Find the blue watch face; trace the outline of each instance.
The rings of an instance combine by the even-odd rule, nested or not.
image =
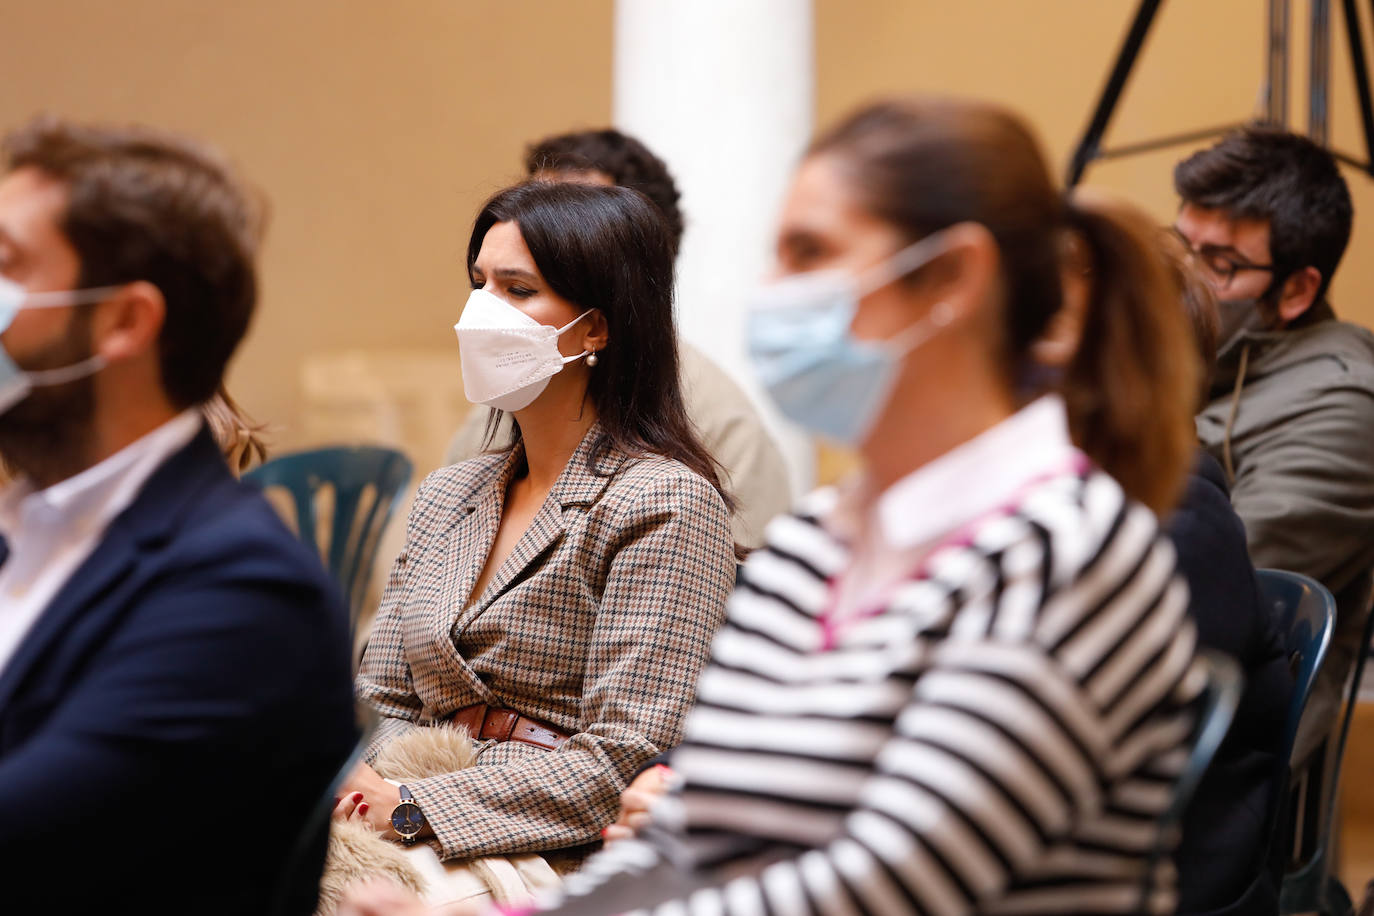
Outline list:
[[[421,812],[418,806],[410,802],[403,802],[393,810],[391,817],[391,824],[396,833],[405,836],[412,836],[419,833],[423,826],[424,820]]]

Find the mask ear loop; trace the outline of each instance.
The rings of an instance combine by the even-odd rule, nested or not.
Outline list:
[[[856,279],[855,288],[858,298],[866,296],[928,264],[943,253],[948,244],[947,230],[939,230],[898,251],[882,262],[867,269]]]
[[[26,292],[19,309],[32,308],[68,307],[96,303],[102,301],[120,290],[122,286],[107,286],[86,289]]]
[[[904,355],[920,346],[952,323],[957,314],[953,305],[946,301],[938,301],[925,316],[890,339],[884,342],[884,347],[897,356]]]
[[[870,294],[926,265],[945,252],[948,245],[947,229],[932,233],[895,253],[885,261],[866,270],[855,286],[856,300]],[[926,315],[883,343],[884,348],[898,355],[903,355],[920,346],[954,320],[957,313],[951,304],[943,300],[934,304]]]
[[[588,366],[595,366],[597,361],[596,355],[594,350],[584,350],[580,353],[572,356],[561,357],[562,364],[566,365],[579,359],[586,357]],[[576,318],[560,328],[556,330],[555,339],[560,336],[592,312],[595,309],[587,309]]]
[[[106,286],[79,290],[42,291],[31,293],[26,291],[18,309],[69,307],[97,303],[116,293],[122,287],[116,286]],[[21,370],[30,385],[43,387],[63,384],[89,376],[104,369],[109,363],[103,355],[96,354],[72,365],[48,370]]]
[[[0,302],[0,333],[7,329],[19,311],[30,308],[47,308],[70,307],[96,303],[102,301],[117,292],[121,287],[117,286],[109,286],[80,290],[63,290],[30,292],[12,281],[0,277],[0,282],[4,287],[14,289],[18,291],[14,298],[8,302]]]
[[[100,371],[108,365],[106,358],[99,353],[77,363],[64,367],[47,370],[24,371],[31,385],[39,386],[50,386],[63,384],[80,379]]]

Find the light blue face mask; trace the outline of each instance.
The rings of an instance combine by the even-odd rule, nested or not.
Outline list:
[[[859,341],[850,334],[850,326],[861,298],[927,264],[946,250],[947,238],[936,232],[856,276],[843,271],[816,271],[790,276],[760,289],[750,309],[747,332],[750,359],[756,374],[785,417],[813,432],[851,448],[862,442],[889,398],[903,358],[951,322],[955,311],[947,302],[937,303],[923,318],[885,341]]]
[[[105,367],[106,359],[98,354],[69,366],[40,371],[25,371],[16,364],[0,342],[0,415],[28,396],[34,387],[64,384],[94,374]],[[21,309],[53,307],[68,307],[101,301],[117,291],[119,287],[105,287],[88,289],[30,293],[24,287],[4,277],[0,277],[0,334],[7,329]]]

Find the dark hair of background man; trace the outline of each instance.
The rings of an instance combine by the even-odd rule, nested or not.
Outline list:
[[[539,172],[580,172],[595,171],[605,174],[614,184],[640,192],[659,208],[667,224],[673,256],[677,255],[684,229],[684,220],[679,206],[680,194],[665,163],[639,141],[613,128],[564,134],[546,138],[527,148],[525,163],[526,173],[532,176]]]
[[[226,364],[246,332],[258,297],[254,260],[261,224],[261,209],[217,154],[188,140],[137,127],[92,127],[42,116],[6,136],[3,146],[6,171],[32,167],[66,185],[67,204],[60,228],[75,249],[81,264],[79,286],[88,288],[143,281],[156,285],[165,300],[166,313],[158,344],[163,386],[172,405],[180,409],[204,402],[214,394],[223,377]]]
[[[1311,265],[1321,273],[1322,283],[1315,300],[1322,300],[1349,240],[1353,210],[1349,190],[1332,155],[1311,140],[1277,128],[1255,125],[1232,132],[1213,147],[1196,153],[1179,163],[1174,171],[1175,189],[1184,202],[1207,209],[1220,210],[1231,218],[1269,222],[1270,246],[1276,284],[1294,271]]]

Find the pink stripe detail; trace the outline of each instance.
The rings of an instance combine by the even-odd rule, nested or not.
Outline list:
[[[1009,515],[1021,505],[1032,490],[1047,481],[1068,472],[1081,476],[1091,468],[1091,461],[1082,453],[1075,449],[1068,462],[1062,467],[1031,478],[1003,505],[974,518],[934,545],[926,554],[912,574],[894,585],[893,589],[903,584],[928,578],[930,562],[942,551],[951,547],[970,547],[978,528],[992,518]],[[821,628],[821,652],[836,649],[843,629],[859,621],[877,616],[886,610],[886,599],[876,601],[870,606],[843,617],[836,613],[837,597],[843,571],[830,579],[831,604],[819,617]]]

